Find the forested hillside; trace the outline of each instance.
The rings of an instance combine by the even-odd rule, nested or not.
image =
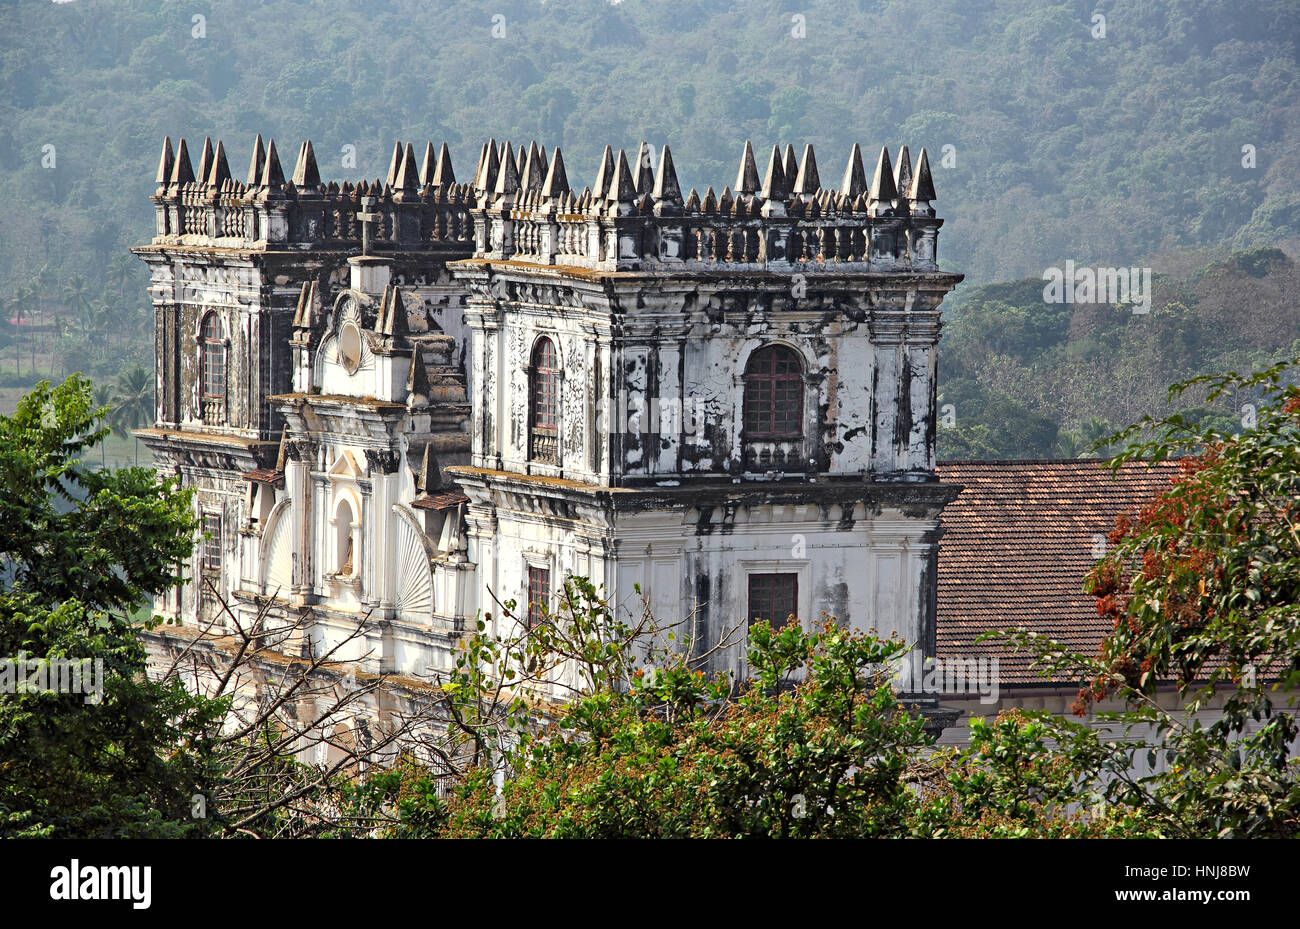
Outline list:
[[[153,364],[143,269],[126,251],[151,235],[153,175],[162,135],[223,138],[240,178],[256,132],[275,137],[282,153],[311,136],[325,176],[341,180],[382,177],[394,139],[449,141],[460,179],[465,179],[486,136],[563,146],[571,179],[590,183],[602,145],[671,144],[683,186],[731,183],[745,138],[760,150],[774,142],[815,143],[825,184],[837,184],[851,144],[928,147],[945,225],[939,249],[943,266],[966,274],[945,353],[945,389],[961,427],[995,416],[1006,399],[1078,432],[1082,401],[1102,403],[1099,415],[1122,423],[1156,388],[1077,384],[1097,370],[1163,383],[1202,351],[1165,344],[1162,312],[1202,314],[1201,286],[1236,284],[1226,269],[1182,284],[1157,283],[1164,307],[1145,320],[1108,321],[1103,307],[1068,317],[1031,299],[1044,268],[1065,262],[1163,268],[1153,257],[1187,249],[1216,255],[1263,246],[1293,250],[1300,237],[1300,100],[1296,53],[1300,8],[1293,0],[1163,0],[1046,2],[1042,0],[470,0],[432,4],[418,0],[72,0],[14,0],[0,7],[0,261],[5,311],[0,329],[0,382],[14,385],[76,369],[112,381],[134,364]],[[998,301],[1020,308],[1043,339],[993,347],[1008,363],[978,370],[979,327]],[[998,453],[1056,454],[1058,436],[1041,433],[993,440]],[[1221,316],[1254,318],[1261,310],[1223,290]],[[1116,339],[1148,354],[1122,360],[1104,357]],[[971,293],[980,284],[1026,277],[1029,285]]]
[[[939,430],[940,458],[1077,457],[1106,453],[1107,448],[1091,449],[1094,442],[1146,415],[1160,416],[1187,408],[1184,402],[1168,407],[1168,385],[1195,375],[1248,370],[1300,355],[1300,266],[1276,248],[1258,248],[1216,261],[1185,275],[1156,276],[1150,311],[1136,314],[1129,305],[1045,303],[1041,277],[964,289],[946,308],[945,332],[940,344],[940,403],[950,427]],[[1193,419],[1233,433],[1252,423],[1259,397],[1228,395],[1207,407],[1192,409]]]

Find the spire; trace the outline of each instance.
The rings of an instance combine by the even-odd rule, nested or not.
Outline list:
[[[905,196],[911,185],[912,169],[909,150],[907,146],[903,145],[900,150],[894,172],[895,189],[898,196]]]
[[[549,162],[543,145],[538,145],[538,154],[539,176],[543,184],[549,171]]]
[[[922,147],[908,194],[908,199],[915,202],[928,202],[937,199],[936,193],[934,188],[926,149]]]
[[[810,196],[817,194],[821,187],[812,143],[807,143],[803,155],[794,184],[793,192],[801,195]]]
[[[866,190],[866,181],[861,152],[859,145],[854,143],[848,164],[846,168],[839,193],[853,201]]]
[[[179,143],[172,170],[171,181],[172,186],[194,182],[194,174],[185,139],[181,138]]]
[[[530,192],[540,191],[545,178],[543,172],[540,155],[536,141],[531,141],[528,147],[525,160],[520,170],[520,186],[522,190]]]
[[[156,177],[156,184],[160,187],[164,187],[168,184],[173,168],[175,160],[171,141],[169,136],[165,136]]]
[[[430,393],[430,383],[422,352],[417,348],[413,355],[406,382],[407,398],[408,405],[418,397],[427,403]]]
[[[264,166],[259,186],[275,191],[279,191],[284,185],[285,179],[273,138],[268,143]]]
[[[592,195],[595,200],[599,201],[604,199],[613,176],[614,166],[611,147],[606,144],[595,183],[592,189]]]
[[[870,188],[870,199],[874,201],[891,201],[898,198],[897,190],[894,184],[893,172],[887,147],[882,147]]]
[[[636,193],[625,151],[620,150],[619,158],[606,195],[606,201],[613,203],[630,203],[635,199]]]
[[[391,296],[388,302],[388,314],[384,324],[383,335],[388,336],[404,336],[409,335],[409,324],[406,311],[400,289],[395,284],[391,289]]]
[[[247,176],[247,187],[256,188],[260,183],[266,156],[262,137],[259,133],[256,137]]]
[[[787,144],[782,167],[785,174],[787,185],[793,185],[798,171],[797,161],[793,144]]]
[[[745,144],[735,186],[737,194],[753,193],[759,191],[759,181],[751,143],[747,140]]]
[[[396,177],[392,184],[395,189],[406,191],[415,191],[419,185],[415,156],[412,144],[408,142],[405,148],[404,154],[399,164]]]
[[[430,142],[427,148],[425,158],[426,166],[422,176],[426,185],[446,189],[456,182],[449,151],[446,141],[442,143],[432,169],[432,178],[430,178],[428,165],[432,150],[432,143]]]
[[[300,321],[300,327],[304,329],[310,329],[314,328],[314,309],[317,299],[317,282],[313,278],[309,283],[305,301],[302,308],[302,313]]]
[[[395,186],[398,171],[403,158],[404,153],[401,141],[396,141],[394,146],[385,180],[386,185],[391,186]]]
[[[658,169],[653,188],[652,195],[657,202],[662,202],[681,204],[682,196],[669,146],[665,144],[662,149]]]
[[[485,155],[481,160],[479,171],[475,180],[476,189],[486,192],[490,191],[494,185],[499,166],[497,143],[494,139],[490,139],[486,147]]]
[[[419,171],[420,185],[425,187],[430,186],[430,181],[434,168],[435,155],[431,140],[427,141],[425,150],[422,157]]]
[[[689,193],[686,199],[684,209],[689,212],[696,212],[700,210],[700,199],[698,193],[695,188],[692,188]]]
[[[374,330],[375,334],[383,334],[388,313],[390,299],[391,287],[386,285],[382,294],[380,306],[375,319]]]
[[[512,195],[519,189],[520,180],[513,151],[509,142],[502,145],[503,155],[495,180],[494,191],[498,196]]]
[[[441,481],[440,472],[433,449],[433,443],[431,442],[426,446],[420,470],[418,483],[420,492],[426,494],[440,487]]]
[[[717,211],[718,206],[718,202],[713,189],[710,185],[706,191],[701,207],[702,212],[707,213],[713,213]]]
[[[648,143],[643,140],[638,147],[637,158],[634,174],[636,192],[643,195],[649,193],[654,185],[654,173],[652,167],[652,160]]]
[[[558,145],[554,151],[554,156],[549,167],[541,193],[543,197],[552,198],[558,197],[570,192],[561,151]]]
[[[313,189],[320,186],[321,181],[311,141],[307,140],[302,144],[293,176],[293,184],[300,189]]]
[[[208,187],[213,190],[220,190],[226,181],[230,181],[231,177],[223,142],[219,140],[217,144],[211,168],[207,178]]]
[[[200,158],[196,178],[205,184],[212,168],[213,156],[213,148],[210,137],[205,137],[205,143]]]
[[[762,199],[769,200],[784,201],[789,194],[787,182],[782,162],[782,156],[778,145],[774,145],[771,152],[761,191]]]

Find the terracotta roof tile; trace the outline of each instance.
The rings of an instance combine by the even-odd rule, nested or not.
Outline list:
[[[282,480],[284,476],[284,470],[264,468],[248,471],[242,475],[244,479],[260,483],[274,484]]]
[[[423,509],[444,510],[468,502],[469,498],[464,493],[454,492],[434,496],[426,495],[417,498],[412,502],[412,506]]]
[[[943,512],[938,568],[937,645],[938,657],[997,657],[1003,684],[1048,684],[1030,665],[1030,655],[1011,651],[999,642],[974,643],[976,636],[992,630],[1022,627],[1046,634],[1084,654],[1095,654],[1109,623],[1096,613],[1094,599],[1083,591],[1083,578],[1096,561],[1095,548],[1104,541],[1120,512],[1133,512],[1167,486],[1178,467],[1170,461],[1149,468],[1144,464],[1125,465],[1113,479],[1107,463],[1093,460],[940,461],[937,471],[943,481],[964,485],[964,490]]]

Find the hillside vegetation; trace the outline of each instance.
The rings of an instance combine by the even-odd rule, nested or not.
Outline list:
[[[1150,312],[1136,314],[1130,305],[1045,303],[1041,277],[968,289],[947,305],[939,362],[941,404],[952,427],[939,430],[939,458],[1075,457],[1108,452],[1108,448],[1091,449],[1094,442],[1145,415],[1161,416],[1176,410],[1168,405],[1168,385],[1191,376],[1260,367],[1300,355],[1300,266],[1277,249],[1261,248],[1212,262],[1185,277],[1155,276]],[[1233,393],[1193,410],[1194,418],[1231,433],[1253,423],[1259,397]],[[1176,409],[1188,406],[1184,397]]]
[[[255,133],[276,137],[284,154],[311,136],[325,176],[340,180],[383,177],[393,140],[448,140],[459,178],[466,179],[485,136],[563,146],[572,180],[590,183],[603,145],[671,144],[683,186],[729,185],[745,138],[760,151],[774,142],[815,143],[824,184],[837,185],[852,143],[929,148],[943,217],[940,262],[968,276],[956,295],[972,316],[951,328],[946,389],[961,425],[1008,415],[996,404],[1011,400],[1071,431],[1080,429],[1078,399],[1095,391],[1104,418],[1123,422],[1197,351],[1160,341],[1172,321],[1111,319],[1102,311],[1064,317],[1026,302],[1034,287],[972,292],[983,284],[1037,276],[1064,261],[1124,267],[1152,264],[1154,255],[1295,247],[1300,237],[1300,100],[1295,39],[1300,33],[1300,6],[1289,0],[1138,0],[1129,3],[1031,0],[482,0],[429,4],[415,0],[209,0],[201,4],[171,0],[14,0],[0,9],[0,283],[0,386],[20,386],[80,369],[110,384],[135,365],[152,366],[152,327],[142,267],[126,250],[152,234],[151,190],[162,135],[186,136],[197,154],[205,135],[222,138],[241,179]],[[1000,301],[1030,314],[1025,345],[989,346],[1015,363],[996,371],[969,368],[980,317]],[[1056,438],[1029,419],[1020,438],[997,438],[998,451],[1040,455],[1056,447]],[[1116,339],[1145,353],[1101,363],[1131,369],[1144,388],[1092,374],[1100,353]],[[1210,310],[1164,281],[1156,289],[1198,319]],[[1241,304],[1248,332],[1269,325],[1253,304]]]

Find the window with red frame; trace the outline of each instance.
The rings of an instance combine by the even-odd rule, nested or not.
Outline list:
[[[748,361],[744,377],[744,426],[747,439],[789,439],[801,437],[803,430],[803,384],[802,367],[796,353],[785,346],[769,346],[753,353]]]
[[[546,462],[558,462],[558,417],[560,372],[554,345],[549,338],[540,338],[534,348],[532,358],[530,413],[531,438],[529,458]]]
[[[750,624],[758,620],[767,620],[775,629],[784,626],[791,615],[797,615],[797,598],[798,592],[797,575],[792,573],[765,573],[749,575],[749,599],[748,620]]]
[[[528,603],[527,624],[530,629],[544,621],[545,615],[543,611],[544,607],[549,608],[551,591],[550,582],[550,570],[546,568],[528,566]]]

